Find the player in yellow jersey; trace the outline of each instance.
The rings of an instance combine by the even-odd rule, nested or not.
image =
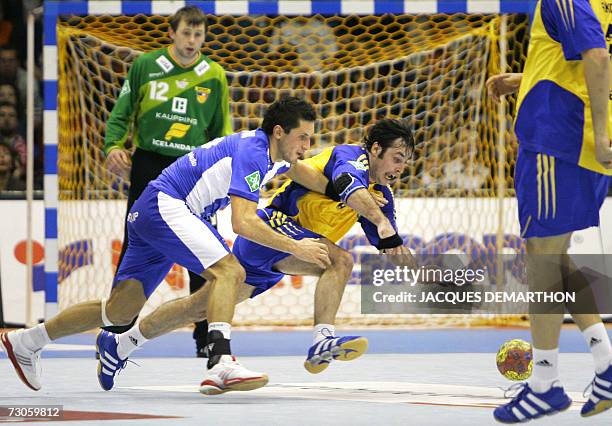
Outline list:
[[[324,370],[332,360],[348,361],[356,358],[367,350],[367,339],[357,336],[335,337],[334,321],[342,296],[353,267],[352,254],[335,245],[358,220],[372,245],[389,254],[407,254],[406,261],[412,261],[397,232],[392,192],[389,186],[399,179],[414,149],[414,138],[406,122],[392,119],[384,119],[372,126],[363,145],[343,145],[329,148],[304,162],[321,172],[330,181],[325,195],[312,192],[292,181],[287,181],[275,194],[266,208],[257,211],[258,216],[277,232],[298,241],[316,239],[326,245],[331,264],[325,267],[303,261],[291,254],[264,246],[239,236],[233,245],[233,253],[246,271],[246,281],[239,286],[236,303],[261,294],[273,286],[285,275],[311,275],[319,277],[315,294],[314,341],[304,365],[309,372],[318,373]],[[137,340],[125,353],[126,357],[143,343]],[[204,308],[201,320],[208,316]]]
[[[610,137],[612,133],[612,109],[610,77],[610,55],[612,51],[612,3],[608,0],[540,0],[537,4],[533,21],[527,60],[522,74],[501,74],[490,78],[486,85],[494,98],[518,91],[515,132],[519,141],[519,151],[515,173],[515,183],[522,236],[527,240],[527,269],[530,291],[552,291],[577,290],[588,285],[583,275],[578,273],[567,253],[572,232],[599,224],[599,210],[607,193],[612,172],[612,153]],[[571,403],[558,378],[558,344],[564,306],[546,307],[546,314],[536,313],[542,306],[532,306],[530,316],[534,361],[533,376],[511,402],[496,409],[493,416],[499,421],[509,423],[521,422],[567,409]],[[612,407],[612,346],[599,314],[573,311],[567,306],[591,349],[595,362],[595,375],[589,400],[584,405],[581,412],[583,416],[593,415]]]
[[[399,179],[407,161],[411,157],[414,147],[413,135],[406,122],[392,119],[384,119],[372,126],[363,145],[343,145],[327,148],[317,155],[304,161],[325,175],[329,180],[327,195],[312,192],[294,182],[288,181],[274,194],[267,207],[258,211],[259,216],[275,230],[293,239],[316,238],[328,245],[332,266],[326,269],[302,261],[286,253],[266,247],[241,237],[234,242],[233,251],[247,272],[244,290],[247,297],[253,297],[269,289],[285,275],[313,275],[319,277],[315,293],[314,330],[313,342],[304,365],[309,372],[316,373],[324,370],[332,360],[350,360],[360,355],[368,347],[365,338],[354,336],[335,337],[334,323],[346,283],[350,277],[353,264],[351,254],[335,245],[358,220],[370,243],[379,249],[394,254],[408,253],[397,233],[394,204],[390,185]],[[387,203],[380,209],[373,199],[370,190],[381,194]]]

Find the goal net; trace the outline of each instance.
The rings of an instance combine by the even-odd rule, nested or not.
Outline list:
[[[359,143],[367,126],[384,117],[400,117],[410,120],[419,148],[394,189],[400,233],[414,252],[435,246],[442,251],[470,253],[483,251],[493,263],[497,254],[521,251],[512,179],[516,150],[509,113],[499,114],[498,106],[485,96],[485,78],[500,71],[500,59],[510,64],[503,71],[520,71],[526,55],[528,18],[521,14],[429,14],[383,15],[239,16],[210,16],[204,53],[227,70],[234,130],[257,128],[266,107],[284,93],[302,96],[314,104],[320,120],[310,156],[333,144]],[[128,182],[106,171],[103,150],[104,128],[131,63],[142,53],[168,45],[168,16],[139,15],[131,16],[89,15],[61,15],[57,22],[58,75],[59,165],[58,243],[60,250],[58,299],[60,311],[77,302],[108,296],[121,245]],[[358,226],[339,243],[355,255],[355,271],[341,305],[338,323],[354,325],[414,324],[423,326],[509,324],[522,319],[516,316],[451,315],[441,316],[394,315],[361,315],[359,269],[361,254],[372,252]],[[287,277],[269,292],[238,307],[236,325],[298,325],[312,322],[314,282],[311,278]],[[148,302],[145,313],[165,301],[188,294],[188,278],[185,271],[176,265]],[[219,217],[221,233],[229,239],[233,238],[226,211]],[[268,197],[283,181],[275,179],[263,196]],[[504,128],[505,144],[499,144],[499,128]]]

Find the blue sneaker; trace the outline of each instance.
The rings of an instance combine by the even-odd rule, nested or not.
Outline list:
[[[554,386],[546,392],[542,393],[534,393],[527,383],[520,383],[509,388],[510,391],[521,389],[519,393],[508,403],[497,407],[494,411],[494,416],[497,421],[504,423],[514,423],[525,422],[546,415],[551,415],[565,410],[569,408],[572,402],[561,386]]]
[[[116,334],[103,330],[101,330],[97,336],[96,341],[96,349],[99,359],[97,373],[100,386],[106,391],[108,391],[112,389],[114,385],[114,377],[120,370],[124,369],[127,363],[127,359],[120,359],[117,353],[118,339]]]
[[[608,409],[612,408],[612,365],[600,374],[596,374],[595,377],[591,383],[587,388],[591,387],[591,393],[589,398],[583,406],[581,410],[581,416],[586,417],[592,416],[600,413]]]
[[[307,358],[304,363],[306,370],[313,374],[317,374],[326,369],[332,360],[346,361],[350,361],[357,358],[367,351],[368,347],[368,339],[358,336],[349,336],[341,337],[329,336],[310,347]]]

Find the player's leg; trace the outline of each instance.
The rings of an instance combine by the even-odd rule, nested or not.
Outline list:
[[[55,339],[106,325],[121,324],[128,324],[138,313],[144,304],[146,297],[152,290],[143,288],[144,281],[139,274],[124,276],[120,275],[125,268],[137,271],[146,263],[148,273],[151,269],[151,260],[148,256],[150,248],[134,234],[130,240],[130,244],[117,276],[122,282],[115,280],[111,298],[107,301],[94,301],[86,302],[69,307],[47,322],[27,330],[21,330],[0,335],[0,339],[20,378],[30,387],[36,390],[40,389],[40,366],[39,359],[41,350],[46,344]]]
[[[317,238],[328,245],[331,264],[328,268],[324,269],[296,258],[286,253],[262,246],[239,236],[234,243],[233,252],[245,268],[247,275],[246,283],[255,287],[252,298],[266,291],[280,281],[285,274],[294,275],[310,275],[319,277],[315,294],[315,315],[313,345],[309,351],[305,365],[308,370],[315,373],[324,370],[332,359],[348,360],[356,358],[367,350],[367,339],[357,336],[335,337],[335,318],[346,283],[351,274],[353,262],[350,254],[319,235],[299,225],[289,217],[271,208],[258,211],[259,216],[276,231],[296,240],[307,238]],[[327,343],[321,343],[325,338]]]
[[[314,305],[314,319],[313,342],[303,366],[311,373],[316,374],[324,371],[332,360],[349,361],[357,358],[367,351],[368,343],[366,338],[358,336],[336,336],[335,323],[337,312],[339,308],[346,284],[350,278],[353,267],[353,259],[351,254],[323,238],[319,240],[328,246],[331,265],[324,270],[315,265],[301,261],[292,255],[274,264],[274,269],[289,275],[313,275],[319,277],[316,285]]]
[[[233,255],[228,254],[202,273],[207,280],[207,284],[190,296],[170,301],[163,304],[141,320],[139,324],[140,331],[147,341],[189,324],[206,318],[211,295],[215,285],[221,281],[235,282],[243,278],[244,274],[240,265]],[[237,298],[232,296],[233,300]]]
[[[316,287],[314,305],[314,318],[315,324],[334,324],[336,315],[344,292],[345,287],[351,275],[353,267],[353,259],[351,254],[347,251],[342,249],[327,239],[321,238],[320,242],[325,243],[328,247],[331,264],[327,269],[323,270],[314,265],[301,261],[293,256],[290,256],[274,264],[274,269],[288,275],[313,275],[319,277]]]
[[[194,339],[196,343],[196,356],[200,358],[207,358],[207,346],[208,342],[207,338],[208,332],[208,321],[205,320],[194,322],[193,340]],[[206,281],[203,277],[190,271],[189,270],[190,290],[190,294],[193,294],[199,290],[205,285]],[[210,219],[210,224],[217,230],[217,218],[215,214]]]
[[[522,237],[526,238],[526,262],[527,278],[530,291],[563,291],[562,259],[567,250],[569,238],[576,224],[570,216],[572,212],[571,197],[578,196],[571,191],[577,186],[570,176],[574,171],[574,166],[541,153],[532,152],[519,147],[519,152],[515,172],[515,183]],[[558,344],[564,309],[563,304],[535,304],[531,303],[529,316],[532,339],[534,365],[532,375],[519,394],[510,402],[495,409],[494,416],[499,422],[515,423],[562,411],[571,406],[571,400],[567,395],[558,379]]]
[[[558,354],[559,339],[564,312],[564,306],[560,304],[539,304],[530,306],[530,323],[534,356],[534,365],[532,375],[529,380],[529,385],[535,392],[540,393],[548,391],[554,383],[559,381]],[[564,292],[563,275],[563,257],[567,250],[570,234],[566,234],[558,237],[538,238],[534,237],[526,240],[527,277],[530,291],[537,292]]]
[[[208,324],[207,320],[194,322],[194,330],[192,336],[196,344],[196,356],[202,358],[206,357],[205,352],[207,344]],[[190,271],[189,272],[189,285],[190,295],[194,294],[202,289],[206,285],[206,280],[201,276]]]
[[[150,181],[154,180],[163,170],[175,161],[175,158],[164,156],[157,153],[147,151],[137,148],[131,158],[132,164],[130,171],[130,185],[128,191],[128,195],[125,219],[124,220],[124,233],[122,245],[117,264],[117,271],[118,271],[127,250],[129,238],[128,235],[127,217],[136,201],[141,195]],[[114,333],[120,333],[124,332],[132,327],[138,317],[136,315],[129,323],[122,325],[104,326],[103,329]]]
[[[34,390],[40,390],[40,354],[45,345],[56,339],[90,330],[104,325],[117,324],[128,324],[138,313],[144,304],[145,300],[141,283],[132,280],[114,288],[109,301],[99,300],[80,303],[67,308],[51,319],[30,329],[14,331],[0,334],[0,342],[12,363],[20,379],[29,387]],[[116,303],[119,299],[123,303]]]
[[[566,274],[566,291],[575,293],[576,303],[567,304],[568,310],[582,333],[593,356],[595,368],[595,377],[591,384],[591,394],[581,410],[581,414],[586,417],[600,413],[612,407],[612,346],[608,334],[599,314],[593,293],[585,276],[576,266],[569,256],[565,256],[564,263]]]
[[[217,388],[210,391],[218,393],[230,390],[245,390],[262,386],[267,382],[267,376],[252,372],[239,365],[231,355],[230,344],[231,322],[239,284],[244,281],[244,270],[231,254],[228,246],[211,224],[194,215],[182,200],[175,199],[157,190],[156,195],[152,200],[151,214],[147,218],[148,224],[148,242],[167,258],[169,262],[179,264],[192,271],[201,272],[208,282],[201,291],[181,301],[173,301],[160,307],[138,323],[129,331],[123,335],[118,345],[118,354],[123,361],[123,336],[131,337],[140,342],[155,337],[207,315],[210,322],[209,341],[211,345],[208,376],[215,378],[225,376],[227,380],[222,379]],[[207,292],[208,301],[206,307],[200,306]]]
[[[544,154],[529,152],[520,148],[515,173],[515,181],[522,235],[527,238],[527,268],[530,291],[559,291],[570,285],[568,272],[567,253],[571,232],[600,224],[598,211],[602,204],[609,185],[609,178]],[[563,311],[560,306],[539,305],[534,307],[530,306],[530,316],[534,353],[534,368],[529,384],[513,401],[497,409],[494,416],[499,420],[509,422],[517,422],[566,409],[571,403],[558,380],[558,344]],[[536,398],[547,403],[547,409],[535,408],[528,400]],[[582,317],[585,337],[590,324],[594,326],[593,317]],[[583,408],[583,416],[590,409],[588,401]],[[612,385],[612,368],[610,381],[605,381]],[[525,404],[534,409],[527,410]]]

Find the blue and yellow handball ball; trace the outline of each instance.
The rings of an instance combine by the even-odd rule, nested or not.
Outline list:
[[[496,358],[497,367],[500,373],[506,378],[513,381],[523,381],[530,377],[532,373],[533,363],[533,356],[531,344],[521,339],[514,339],[506,342],[500,347],[497,353]]]

